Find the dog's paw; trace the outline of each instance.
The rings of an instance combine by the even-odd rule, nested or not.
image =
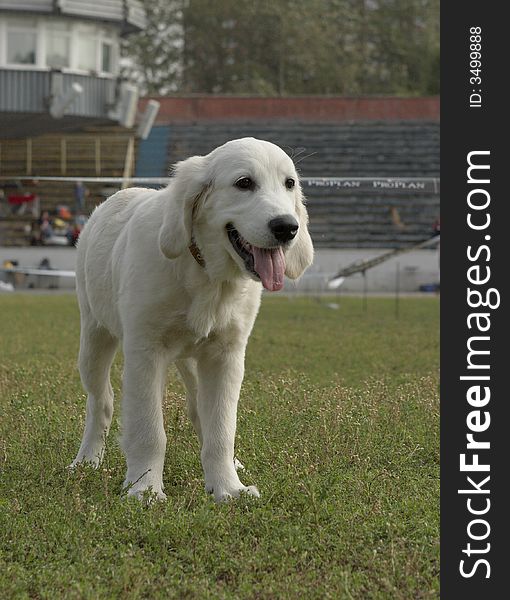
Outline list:
[[[91,452],[80,452],[77,456],[68,467],[70,471],[74,470],[79,465],[87,465],[95,469],[99,467],[102,461],[104,450],[102,450],[95,453]]]
[[[124,490],[128,498],[134,498],[145,504],[150,504],[156,501],[165,501],[167,497],[163,490],[163,484],[161,478],[154,476],[155,475],[149,470],[139,477],[135,479],[128,476],[123,485]]]
[[[238,484],[229,485],[221,484],[216,485],[206,484],[206,491],[213,495],[215,502],[221,503],[223,502],[227,502],[235,498],[239,498],[243,494],[257,498],[259,498],[260,494],[258,490],[255,486],[245,486],[239,482]]]
[[[127,498],[133,498],[141,502],[145,505],[149,505],[155,502],[163,502],[167,500],[166,494],[160,489],[155,489],[151,486],[147,487],[141,486],[137,488],[137,486],[128,486],[127,493]]]

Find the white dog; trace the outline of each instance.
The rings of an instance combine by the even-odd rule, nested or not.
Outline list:
[[[114,398],[108,372],[120,340],[124,355],[121,445],[128,461],[125,484],[129,494],[141,498],[147,490],[164,500],[162,477],[166,443],[162,407],[167,366],[174,361],[186,385],[189,415],[200,440],[206,490],[219,502],[244,492],[258,497],[257,487],[242,485],[233,460],[237,405],[244,372],[245,348],[259,308],[262,288],[275,292],[283,287],[284,274],[295,280],[312,263],[313,249],[307,227],[308,217],[293,160],[276,145],[248,137],[226,143],[205,156],[195,156],[177,164],[171,184],[162,190],[132,188],[117,192],[94,211],[79,240],[77,261],[77,287],[81,316],[79,367],[84,387],[88,394],[86,424],[82,442],[73,466],[84,461],[99,466],[112,416]]]

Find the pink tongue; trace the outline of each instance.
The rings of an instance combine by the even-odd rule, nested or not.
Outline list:
[[[271,249],[263,249],[252,246],[252,251],[254,258],[254,268],[260,278],[265,289],[269,291],[278,291],[282,289],[284,284],[285,259],[281,248]]]

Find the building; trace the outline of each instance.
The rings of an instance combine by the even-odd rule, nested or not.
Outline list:
[[[122,37],[142,30],[145,25],[145,16],[141,2],[134,0],[0,0],[0,138],[27,137],[55,131],[75,131],[87,126],[121,124],[130,125],[136,111],[136,89],[121,84],[119,78],[120,45]]]

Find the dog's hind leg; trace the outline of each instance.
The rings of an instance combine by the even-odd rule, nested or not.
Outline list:
[[[87,401],[86,420],[83,437],[79,451],[71,467],[83,462],[90,463],[95,467],[99,466],[103,456],[106,439],[110,426],[113,413],[113,391],[110,381],[110,369],[117,347],[117,340],[105,329],[82,314],[79,360],[79,369],[83,385],[88,395]]]
[[[175,364],[180,374],[186,388],[186,393],[187,409],[188,415],[192,423],[200,442],[200,446],[202,446],[202,434],[197,407],[197,392],[198,386],[197,367],[195,359],[190,358],[186,359],[177,360]]]

